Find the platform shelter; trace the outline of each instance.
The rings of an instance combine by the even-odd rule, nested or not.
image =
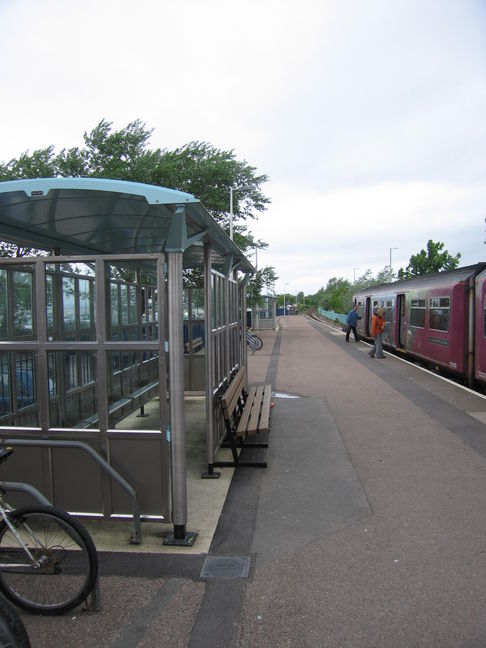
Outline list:
[[[175,190],[125,181],[84,178],[54,178],[0,182],[0,240],[49,251],[49,255],[0,259],[0,427],[2,442],[22,446],[5,468],[3,477],[32,483],[54,503],[75,513],[116,518],[130,516],[173,523],[173,543],[192,542],[187,527],[187,508],[184,397],[186,390],[202,390],[206,396],[207,461],[209,474],[225,433],[216,396],[240,366],[246,364],[246,321],[246,281],[255,269],[194,196]],[[155,398],[160,402],[160,428],[152,430],[123,429],[123,419]],[[204,280],[201,288],[184,291],[184,272],[196,271]]]

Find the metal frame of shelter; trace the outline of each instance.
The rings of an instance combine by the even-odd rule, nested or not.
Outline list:
[[[136,491],[143,518],[171,521],[174,530],[169,542],[189,545],[194,538],[187,530],[187,506],[184,404],[183,269],[204,268],[205,379],[208,474],[212,475],[215,456],[225,434],[216,396],[240,365],[246,365],[246,281],[255,269],[194,196],[174,190],[126,181],[83,178],[51,178],[0,182],[0,240],[55,251],[53,256],[0,259],[0,437],[33,446],[25,461],[12,462],[16,482],[25,477],[58,504],[75,512],[113,517],[127,517],[127,503],[120,486],[127,481]],[[125,430],[114,423],[155,396],[159,398],[161,429],[145,431]],[[59,440],[70,440],[75,448],[84,442],[121,475],[118,484],[85,456],[73,460],[73,451]],[[88,477],[81,488],[73,483],[82,475]]]

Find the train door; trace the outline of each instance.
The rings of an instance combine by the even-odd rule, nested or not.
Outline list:
[[[475,296],[476,300],[475,307],[476,328],[475,335],[475,365],[476,377],[483,381],[486,377],[486,285],[485,274],[483,271],[476,280],[476,287]]]
[[[366,307],[365,314],[366,312],[365,329],[365,335],[368,337],[372,336],[371,335],[371,326],[372,316],[371,297],[367,297],[366,300]]]
[[[397,348],[406,348],[407,319],[406,300],[405,294],[398,294],[397,297],[396,307],[397,309]]]

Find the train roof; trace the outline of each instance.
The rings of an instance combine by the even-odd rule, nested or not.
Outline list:
[[[461,267],[454,270],[432,273],[408,279],[399,280],[395,282],[373,286],[359,291],[355,294],[360,294],[379,293],[384,294],[388,292],[404,292],[415,289],[436,286],[438,287],[453,284],[460,283],[478,275],[486,269],[486,262],[482,262],[473,265]]]

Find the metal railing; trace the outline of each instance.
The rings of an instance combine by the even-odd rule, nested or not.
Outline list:
[[[120,476],[112,466],[107,462],[90,446],[83,442],[77,441],[55,440],[23,439],[10,439],[0,439],[0,445],[5,446],[44,447],[73,448],[81,449],[85,452],[113,479],[127,492],[132,501],[133,521],[133,534],[130,540],[130,544],[141,544],[141,522],[139,505],[137,495],[134,489],[124,478]]]

